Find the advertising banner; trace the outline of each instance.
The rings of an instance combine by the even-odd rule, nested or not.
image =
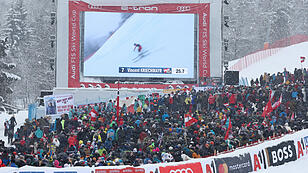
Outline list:
[[[160,173],[196,173],[203,172],[202,167],[200,162],[195,162],[197,163],[191,163],[178,165],[172,166],[159,167],[159,169]]]
[[[95,173],[145,173],[145,169],[143,168],[125,167],[127,168],[119,169],[95,169]]]
[[[81,82],[81,76],[100,77],[113,77],[117,76],[130,77],[152,77],[196,79],[197,77],[202,78],[210,77],[210,3],[186,4],[159,4],[144,6],[94,6],[81,1],[69,1],[69,42],[68,63],[69,67],[68,72],[68,87],[74,87],[79,88],[81,84],[87,85],[89,83]],[[85,12],[85,18],[89,12],[111,12],[114,19],[121,14],[138,14],[121,26],[127,27],[126,32],[131,28],[129,41],[132,45],[136,41],[140,41],[138,34],[147,33],[152,33],[151,28],[140,31],[131,27],[130,23],[134,23],[140,18],[146,18],[150,17],[161,20],[167,20],[163,26],[165,32],[170,31],[170,37],[177,29],[184,28],[175,26],[183,24],[183,19],[187,19],[188,25],[184,24],[188,32],[191,33],[189,37],[185,35],[174,35],[174,39],[170,39],[165,42],[155,45],[153,39],[157,38],[164,39],[168,36],[160,37],[148,35],[150,42],[141,43],[145,51],[149,51],[147,57],[144,56],[131,59],[132,56],[124,56],[120,53],[130,47],[122,41],[118,39],[126,35],[119,27],[106,38],[110,41],[96,51],[86,56],[80,54],[81,42],[80,44],[81,28],[80,24],[83,13],[81,12]],[[97,61],[101,61],[100,55],[104,55],[108,60],[104,59],[105,64],[106,68],[98,68],[97,70],[92,68],[85,68],[82,74],[80,70],[81,63],[85,63],[85,67],[91,67],[98,64]],[[108,65],[106,63],[115,59],[109,58],[109,54],[121,58],[126,58],[126,61],[119,61],[125,65],[133,65],[131,66],[123,66],[113,67],[115,63]],[[174,40],[174,42],[184,44],[182,47],[176,47],[177,44],[171,44],[170,40]],[[194,36],[194,32],[193,25],[197,25],[199,33]],[[188,56],[181,53],[184,49],[191,53]],[[133,51],[123,55],[133,54],[137,51],[132,46]],[[163,56],[169,55],[163,61],[159,60]],[[194,44],[198,44],[198,50],[194,50]],[[193,61],[196,61],[198,68],[195,68]],[[187,39],[193,41],[186,45]],[[198,20],[194,23],[195,15]],[[111,70],[103,71],[103,70],[109,68]],[[176,63],[180,65],[171,66]],[[102,71],[101,73],[98,73],[98,69]],[[175,25],[170,25],[171,21]],[[187,27],[192,25],[192,29]],[[162,27],[157,27],[154,31]],[[161,47],[153,48],[157,45]],[[120,47],[122,51],[117,51]],[[144,63],[149,65],[143,66]],[[92,60],[88,59],[92,56]],[[160,62],[162,64],[154,64]],[[143,13],[148,15],[141,15]],[[135,24],[134,26],[140,26]]]
[[[269,160],[267,161],[269,162],[268,165],[271,166],[278,166],[291,161],[295,161],[297,158],[295,145],[293,140],[291,140],[289,141],[281,142],[281,143],[275,146],[268,147],[265,149],[266,153],[267,156]]]
[[[49,96],[45,96],[44,98],[45,110],[45,115],[60,115],[64,113],[68,113],[71,107],[74,106],[74,99],[73,95],[53,95]]]
[[[215,160],[216,169],[218,172],[219,173],[243,173],[252,172],[252,167],[251,158],[249,153],[247,153],[238,156],[221,158],[217,158],[213,159]]]
[[[204,173],[216,173],[216,170],[214,158],[207,158],[209,159],[204,159],[201,161],[202,167]]]

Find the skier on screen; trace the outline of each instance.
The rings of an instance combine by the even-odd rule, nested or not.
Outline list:
[[[134,46],[134,52],[136,49],[137,47],[138,52],[141,52],[142,48],[143,47],[139,44],[135,43],[134,44],[135,48]]]

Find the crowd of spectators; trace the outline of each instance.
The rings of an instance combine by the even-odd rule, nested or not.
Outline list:
[[[11,147],[0,146],[0,166],[8,166],[21,167],[25,165],[61,167],[80,166],[137,165],[155,163],[184,161],[195,158],[202,158],[218,154],[225,151],[265,140],[276,136],[303,129],[308,127],[307,122],[308,118],[304,77],[306,70],[297,70],[292,74],[286,71],[274,75],[266,74],[257,79],[251,81],[251,86],[225,86],[175,90],[169,94],[162,95],[154,94],[136,99],[131,111],[125,105],[121,108],[119,118],[117,118],[115,101],[110,100],[108,103],[80,106],[72,108],[68,114],[64,114],[53,123],[48,116],[35,121],[27,121],[15,132]],[[282,100],[279,107],[266,115],[262,116],[263,110],[270,98],[273,103],[278,101],[281,95]],[[184,114],[189,114],[198,121],[190,126],[185,126],[184,119]],[[229,120],[231,120],[232,127],[227,138],[225,138]]]

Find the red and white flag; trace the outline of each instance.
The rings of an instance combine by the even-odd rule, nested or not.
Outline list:
[[[265,107],[263,112],[262,115],[264,117],[266,116],[274,110],[278,108],[282,102],[282,93],[280,96],[279,100],[272,105],[272,100],[274,96],[274,92],[276,91],[271,92],[273,91],[270,91],[269,98],[269,100],[266,106]]]
[[[264,118],[266,116],[273,111],[272,104],[271,105],[271,100],[270,98],[266,106],[265,107],[263,112],[262,115]]]
[[[189,127],[190,126],[196,122],[198,121],[198,120],[194,118],[189,114],[185,114],[184,117],[185,127]]]
[[[263,120],[262,124],[264,127],[268,127],[269,126],[267,122],[266,123],[266,119],[264,119],[264,122]]]
[[[272,102],[273,97],[274,99],[275,91],[274,90],[270,90],[269,98]]]
[[[97,116],[98,116],[98,113],[92,108],[91,112],[89,114],[91,117],[91,121],[95,121]]]
[[[278,101],[273,104],[272,106],[273,110],[277,109],[280,105],[282,101],[282,93]]]
[[[301,61],[302,64],[305,60],[305,57],[301,56],[303,57],[300,57]]]
[[[291,120],[295,120],[295,113],[293,112],[291,116]]]

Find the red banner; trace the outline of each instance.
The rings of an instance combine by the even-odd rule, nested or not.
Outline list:
[[[202,167],[200,162],[195,163],[183,164],[181,165],[173,166],[159,167],[160,173],[199,173],[203,172]]]
[[[74,87],[79,88],[80,86],[80,64],[80,35],[80,10],[76,4],[71,1],[69,3],[69,37],[68,66],[68,86],[69,88]]]
[[[199,13],[199,77],[205,78],[210,77],[210,30],[209,28],[210,22],[209,18],[210,14],[210,5],[208,4],[203,4],[201,9],[202,9]]]
[[[199,17],[199,37],[198,35],[199,43],[199,51],[198,49],[199,57],[198,65],[199,67],[199,77],[201,78],[210,77],[210,31],[209,27],[210,23],[210,3],[196,4],[160,4],[145,6],[95,6],[79,1],[69,1],[69,39],[68,72],[68,87],[70,88],[74,87],[79,88],[81,84],[88,85],[89,83],[80,82],[80,16],[80,12],[87,11],[105,12],[140,13],[184,13],[197,14]],[[98,85],[96,84],[92,84],[93,86]]]

